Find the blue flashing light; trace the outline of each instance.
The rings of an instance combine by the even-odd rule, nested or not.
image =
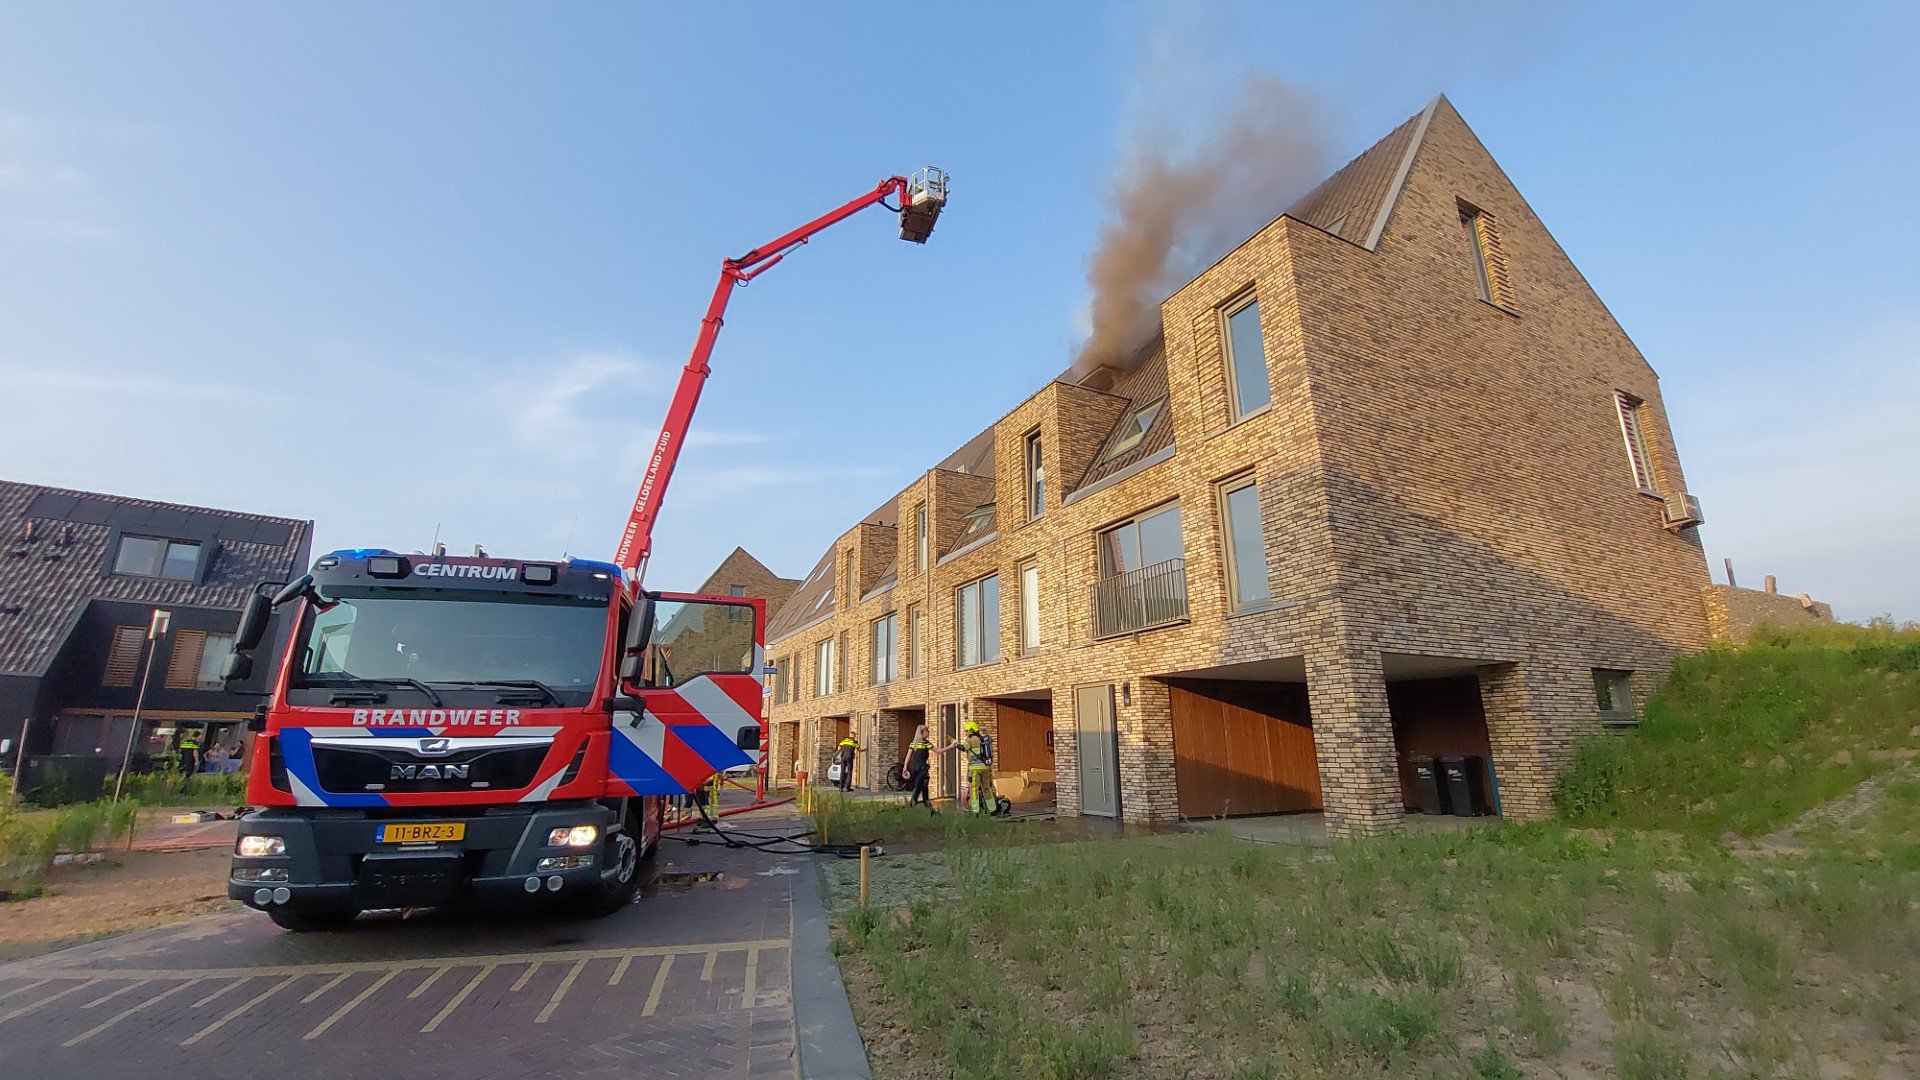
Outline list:
[[[327,554],[331,557],[340,557],[352,559],[364,559],[370,556],[381,555],[394,555],[398,553],[384,548],[356,548],[352,549],[339,549]]]
[[[624,581],[624,572],[615,564],[607,562],[577,558],[569,558],[566,563],[570,569],[575,569],[606,572],[614,581]]]

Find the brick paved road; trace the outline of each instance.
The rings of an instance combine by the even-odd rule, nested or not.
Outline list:
[[[789,990],[790,889],[795,877],[763,872],[788,866],[784,858],[668,843],[659,860],[667,881],[630,908],[601,921],[526,912],[375,914],[340,933],[288,935],[252,912],[217,915],[0,967],[0,1077],[16,1080],[94,1080],[110,1076],[299,1080],[388,1074],[415,1080],[434,1078],[788,1078],[796,1074]],[[685,877],[718,871],[717,880],[693,883]]]

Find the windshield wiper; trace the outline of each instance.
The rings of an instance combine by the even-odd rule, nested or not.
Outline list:
[[[520,690],[536,692],[556,706],[562,704],[562,699],[553,688],[541,681],[528,679],[526,680],[491,680],[441,681],[437,685],[444,687],[475,688],[501,688],[505,690]]]
[[[342,681],[368,685],[402,686],[417,690],[426,696],[435,707],[443,707],[444,702],[428,683],[408,677],[363,677],[341,672]],[[308,684],[317,688],[326,686],[334,680],[320,680],[309,678]],[[350,692],[350,687],[343,687],[336,688],[336,693]]]

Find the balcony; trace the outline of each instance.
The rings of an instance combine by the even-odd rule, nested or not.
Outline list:
[[[1099,638],[1128,633],[1185,621],[1188,617],[1187,594],[1184,559],[1171,559],[1103,579],[1092,586],[1092,612],[1094,637]]]

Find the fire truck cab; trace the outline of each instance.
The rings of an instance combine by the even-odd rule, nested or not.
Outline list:
[[[246,677],[273,607],[291,607],[295,617],[268,703],[258,708],[247,798],[258,810],[242,819],[228,894],[295,930],[346,923],[361,910],[506,898],[577,901],[606,913],[627,902],[639,881],[639,863],[658,843],[668,796],[691,792],[718,770],[755,763],[762,738],[761,688],[763,602],[750,598],[641,593],[611,564],[575,559],[539,562],[356,549],[332,552],[272,598],[258,594],[243,614],[228,678]]]

